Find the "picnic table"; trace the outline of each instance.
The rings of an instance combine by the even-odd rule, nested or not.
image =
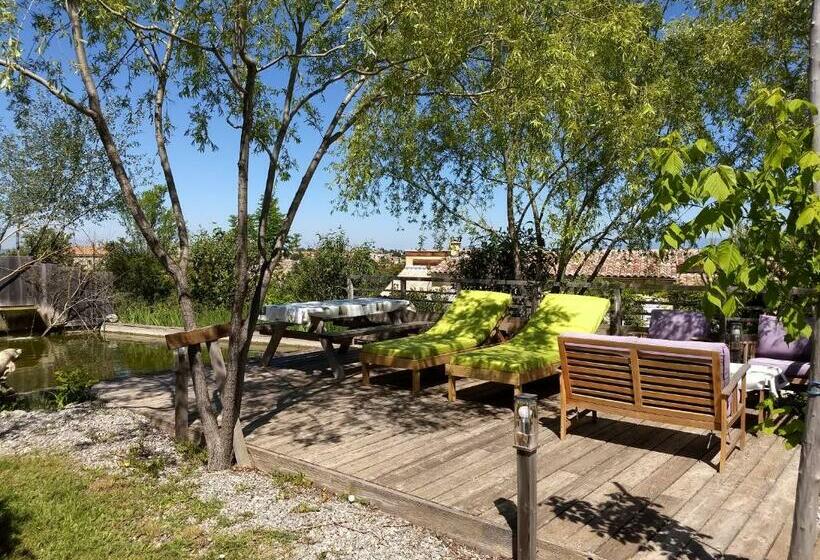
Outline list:
[[[403,311],[415,311],[409,300],[377,297],[359,297],[354,298],[266,305],[259,324],[270,324],[272,335],[261,360],[264,365],[269,365],[283,337],[305,340],[319,341],[336,378],[340,380],[344,377],[344,370],[337,355],[345,353],[355,338],[373,338],[377,339],[418,332],[430,326],[429,322],[402,322]],[[329,323],[350,327],[345,330],[327,330]],[[306,325],[306,330],[290,327]]]

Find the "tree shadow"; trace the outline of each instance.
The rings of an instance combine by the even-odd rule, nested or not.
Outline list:
[[[30,551],[22,547],[20,538],[21,530],[21,525],[25,520],[22,516],[12,511],[5,499],[0,498],[0,558],[8,558],[13,556],[16,558],[35,558],[35,555]]]
[[[542,503],[552,509],[557,517],[587,527],[598,536],[605,537],[624,545],[637,545],[638,551],[649,551],[656,552],[668,558],[685,559],[705,559],[740,560],[741,557],[721,553],[711,548],[704,541],[712,537],[682,523],[674,518],[662,512],[663,506],[644,497],[632,495],[621,484],[614,482],[618,490],[607,495],[607,500],[598,504],[594,504],[582,499],[568,499],[557,496],[551,496]]]

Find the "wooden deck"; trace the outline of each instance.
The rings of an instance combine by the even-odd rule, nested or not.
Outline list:
[[[512,392],[509,386],[465,382],[455,403],[447,403],[444,374],[424,371],[420,398],[410,398],[410,376],[405,373],[373,374],[371,388],[360,387],[355,349],[345,357],[349,378],[334,384],[320,351],[276,358],[269,369],[253,365],[247,379],[243,418],[249,448],[258,468],[302,471],[319,484],[336,491],[355,494],[392,513],[487,551],[510,556],[515,522],[516,483],[511,416]],[[548,379],[526,387],[540,395],[541,426],[538,452],[539,558],[715,558],[786,559],[799,453],[785,448],[781,440],[770,436],[748,437],[746,449],[733,453],[722,476],[715,471],[717,440],[704,431],[602,416],[596,423],[582,418],[565,441],[558,441],[557,379]],[[109,381],[100,386],[101,397],[111,405],[135,408],[167,426],[172,422],[172,379],[170,375]]]

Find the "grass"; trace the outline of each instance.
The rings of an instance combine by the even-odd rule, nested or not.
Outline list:
[[[182,320],[177,302],[159,302],[152,304],[137,300],[128,300],[119,302],[116,311],[121,323],[160,326],[182,327]],[[226,309],[207,307],[202,306],[196,309],[198,323],[203,325],[224,323],[230,321],[230,312]]]
[[[175,482],[163,482],[146,476],[115,476],[99,471],[81,468],[65,457],[50,455],[30,455],[21,457],[0,457],[0,557],[15,560],[35,558],[47,560],[54,559],[100,560],[110,558],[134,558],[160,560],[195,557],[207,559],[287,558],[296,534],[272,530],[236,531],[220,515],[220,504],[215,501],[204,501],[194,496],[191,489]]]

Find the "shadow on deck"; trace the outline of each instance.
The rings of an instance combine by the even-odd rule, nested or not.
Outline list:
[[[370,389],[360,386],[355,348],[342,357],[349,378],[335,383],[321,351],[281,356],[268,369],[252,363],[247,375],[242,418],[249,448],[257,466],[264,470],[297,470],[334,491],[355,494],[392,513],[485,550],[507,556],[511,554],[516,513],[515,453],[512,447],[512,388],[490,383],[463,383],[455,403],[447,402],[442,370],[427,370],[422,375],[422,396],[410,397],[410,377],[406,372],[390,371],[372,376]],[[597,422],[579,421],[565,442],[558,439],[557,379],[552,378],[528,385],[527,390],[540,396],[541,427],[537,463],[538,478],[539,558],[743,558],[776,560],[786,558],[798,454],[773,437],[749,437],[746,448],[732,455],[722,476],[714,468],[717,443],[705,431],[603,416]],[[101,398],[113,406],[125,406],[145,413],[167,427],[172,423],[172,375],[113,380],[100,385]]]

